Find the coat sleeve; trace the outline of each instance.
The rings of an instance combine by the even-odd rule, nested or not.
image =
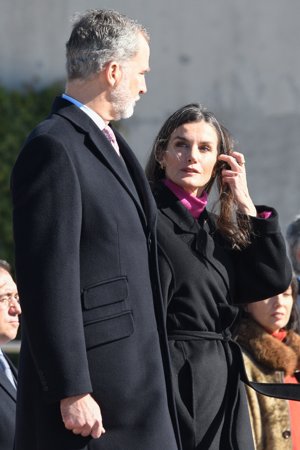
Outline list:
[[[79,256],[82,208],[80,187],[74,167],[63,145],[48,134],[32,138],[22,150],[13,170],[11,182],[13,202],[13,221],[15,245],[15,258],[17,282],[21,300],[22,312],[22,326],[45,396],[48,401],[55,401],[70,396],[92,391],[85,346],[80,293],[80,269]]]
[[[282,235],[279,227],[278,214],[275,209],[265,206],[257,206],[257,211],[271,211],[272,213],[269,219],[255,218],[251,218],[252,222],[251,244],[244,250],[234,252],[236,276],[236,284],[235,303],[244,303],[257,301],[265,299],[283,292],[287,289],[291,281],[292,274],[291,265],[287,256],[285,241]]]

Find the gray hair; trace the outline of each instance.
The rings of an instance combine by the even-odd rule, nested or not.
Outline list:
[[[297,258],[297,254],[300,250],[300,215],[298,215],[288,226],[286,232],[286,237],[289,247],[289,251],[292,264],[294,271],[298,274],[300,274],[300,260],[298,256]]]
[[[4,270],[9,273],[11,274],[11,265],[5,260],[0,259],[0,270]]]
[[[84,79],[103,70],[106,64],[113,60],[122,63],[129,60],[137,54],[138,50],[138,35],[142,34],[149,43],[149,35],[145,28],[134,20],[114,10],[89,10],[75,20],[70,37],[66,45],[66,67],[69,80],[76,79]]]

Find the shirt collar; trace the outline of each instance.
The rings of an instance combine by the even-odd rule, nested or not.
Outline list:
[[[106,127],[106,123],[104,121],[101,116],[100,116],[93,110],[86,105],[80,102],[74,98],[64,93],[63,95],[62,93],[62,97],[72,103],[78,107],[90,117],[99,128],[101,130],[102,130]]]

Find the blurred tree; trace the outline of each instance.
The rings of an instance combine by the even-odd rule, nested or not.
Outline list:
[[[63,82],[55,82],[49,86],[39,89],[35,89],[34,85],[27,86],[20,90],[9,90],[0,85],[0,259],[4,259],[11,263],[14,269],[13,250],[12,219],[12,209],[10,189],[10,174],[16,158],[25,139],[35,125],[48,116],[54,98],[62,93],[64,89]],[[114,123],[114,127],[121,129],[122,125]]]
[[[22,90],[8,90],[0,85],[0,258],[5,259],[14,265],[13,256],[12,218],[12,210],[10,190],[10,176],[12,168],[23,142],[28,134],[35,125],[49,114],[54,97],[62,92],[63,86],[62,82],[58,82],[39,90],[35,89],[33,85],[24,87]]]

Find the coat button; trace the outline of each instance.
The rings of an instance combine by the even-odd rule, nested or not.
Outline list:
[[[291,433],[290,430],[286,430],[282,432],[282,435],[284,439],[289,439],[291,437]]]

